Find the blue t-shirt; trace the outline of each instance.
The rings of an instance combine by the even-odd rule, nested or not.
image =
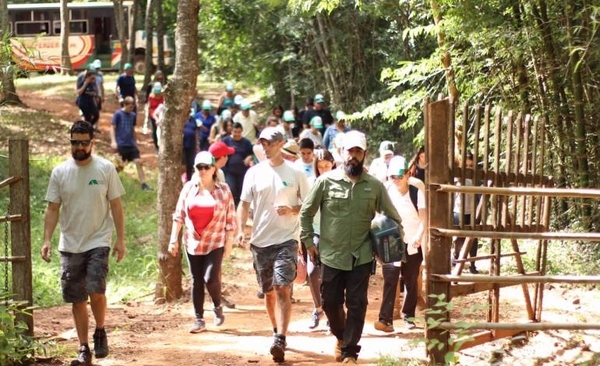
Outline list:
[[[134,97],[136,89],[135,84],[135,80],[133,75],[130,76],[124,73],[117,78],[116,83],[119,90],[119,95],[122,99],[128,96]]]
[[[136,142],[134,136],[134,128],[136,124],[136,113],[132,112],[126,112],[120,108],[113,116],[112,125],[115,126],[115,137],[118,147],[136,147]]]
[[[198,127],[198,131],[200,138],[205,139],[209,137],[211,126],[216,122],[216,118],[211,114],[207,114],[209,115],[205,117],[202,113],[202,111],[198,112],[194,117],[198,121],[197,123]],[[200,128],[200,124],[202,124],[205,128],[206,126],[206,131],[204,131]]]
[[[98,95],[98,91],[97,87],[95,83],[89,83],[83,93],[77,97],[77,106],[93,104],[95,103],[94,96]],[[77,80],[77,90],[84,86],[85,79],[87,75],[87,72],[83,72],[78,75]]]
[[[194,117],[190,116],[184,125],[183,132],[183,147],[186,149],[197,148],[196,138],[196,134],[197,128],[196,121]]]
[[[227,163],[224,169],[224,173],[229,173],[240,174],[245,172],[248,168],[244,163],[244,159],[249,156],[253,154],[253,146],[251,142],[247,139],[242,137],[239,141],[234,140],[232,136],[226,136],[222,141],[229,146],[234,148],[235,152],[229,156]]]

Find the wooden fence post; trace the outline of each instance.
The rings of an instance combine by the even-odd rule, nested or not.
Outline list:
[[[455,141],[449,139],[453,134],[451,126],[449,101],[446,99],[428,104],[426,119],[426,155],[428,162],[428,167],[426,171],[427,193],[429,212],[429,230],[430,243],[429,254],[426,259],[426,266],[430,275],[428,277],[428,294],[445,295],[445,301],[450,301],[450,283],[438,282],[433,280],[436,274],[448,274],[450,270],[450,258],[451,238],[435,235],[434,228],[445,228],[450,224],[450,205],[449,194],[435,189],[434,184],[450,184],[450,172],[449,145]],[[443,311],[438,314],[426,314],[426,320],[425,333],[428,341],[437,340],[442,346],[437,346],[428,351],[430,361],[434,364],[444,364],[444,359],[448,351],[449,331],[428,326],[430,320],[437,322],[449,322],[449,312]],[[427,296],[428,309],[433,308],[438,299]]]
[[[26,303],[24,307],[33,305],[32,290],[32,264],[31,253],[30,210],[29,171],[29,167],[28,140],[9,140],[9,176],[22,178],[21,180],[10,186],[10,191],[11,213],[20,214],[23,219],[11,222],[11,251],[13,256],[17,257],[21,256],[25,258],[24,260],[14,261],[12,264],[12,279],[14,300]],[[16,320],[24,322],[27,326],[29,335],[33,336],[33,315],[28,315],[18,314]]]

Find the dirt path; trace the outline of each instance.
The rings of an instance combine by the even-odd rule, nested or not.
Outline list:
[[[181,302],[171,305],[154,305],[150,297],[125,304],[110,304],[106,323],[112,351],[108,358],[93,361],[95,365],[133,365],[156,366],[191,365],[238,365],[273,364],[268,351],[272,335],[262,300],[255,297],[257,287],[249,253],[237,249],[225,266],[224,284],[228,297],[236,303],[235,309],[225,309],[226,321],[220,328],[212,325],[211,305],[206,303],[207,332],[191,335],[188,331],[194,317],[188,293]],[[498,355],[495,365],[544,365],[599,364],[589,359],[600,354],[600,332],[538,332],[529,334],[525,342],[513,343],[509,340],[500,340],[466,350],[461,353],[461,365],[489,365],[491,354]],[[369,306],[363,337],[359,364],[375,364],[381,355],[388,355],[405,360],[425,359],[424,344],[416,345],[415,340],[423,336],[422,326],[413,331],[398,330],[388,335],[373,329],[381,299],[382,278],[379,274],[371,278],[369,294]],[[293,305],[293,316],[288,339],[287,364],[302,365],[331,365],[334,336],[328,335],[324,320],[316,330],[308,330],[308,321],[312,308],[308,286],[295,285],[294,297],[301,301]],[[597,291],[571,290],[555,287],[545,292],[544,321],[565,322],[600,322],[600,312],[596,309],[600,298]],[[57,118],[44,127],[45,140],[37,141],[34,151],[42,151],[64,154],[68,152],[58,141],[62,140],[69,123],[77,118],[77,110],[73,102],[57,97],[45,97],[32,93],[19,93],[26,105],[48,112]],[[75,350],[77,345],[69,306],[62,306],[34,311],[36,337],[59,339],[64,349]],[[503,321],[517,321],[525,318],[522,291],[518,286],[501,290]],[[101,115],[98,151],[110,156],[109,131],[112,113],[117,108],[116,101],[109,99]],[[140,149],[146,165],[151,169],[156,169],[157,162],[150,136],[140,135]],[[461,315],[459,310],[471,309],[477,304],[484,304],[488,294],[484,293],[458,299],[453,316]],[[482,310],[470,312],[469,318],[486,313]],[[56,360],[48,364],[68,364],[67,360]],[[401,329],[401,321],[396,321],[396,327]],[[218,95],[218,91],[214,91],[209,95]]]

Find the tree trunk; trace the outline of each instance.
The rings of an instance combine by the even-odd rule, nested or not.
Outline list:
[[[16,88],[14,84],[14,75],[15,69],[12,65],[7,67],[4,65],[11,65],[12,49],[9,36],[11,36],[5,32],[9,29],[9,20],[7,4],[7,0],[0,0],[0,47],[0,73],[0,105],[7,104],[22,104],[16,92]]]
[[[164,58],[165,46],[164,42],[165,36],[165,28],[163,14],[162,1],[158,0],[155,3],[155,10],[156,18],[155,27],[157,34],[157,48],[158,56],[157,65],[158,69],[164,73],[165,82],[166,82],[165,57]]]
[[[129,54],[128,61],[130,63],[133,65],[135,62],[136,37],[136,33],[138,20],[140,15],[140,0],[133,0],[133,2],[131,10],[132,14],[132,18],[131,25],[129,29],[129,49],[132,50]]]
[[[459,102],[459,95],[457,87],[456,87],[454,70],[452,66],[452,57],[446,44],[445,33],[441,24],[443,19],[440,8],[437,0],[430,0],[430,4],[436,26],[440,27],[437,34],[438,47],[442,50],[442,63],[445,69],[447,88],[450,99],[454,106],[457,106]]]
[[[145,15],[145,27],[144,25],[146,36],[145,46],[144,71],[144,81],[143,83],[144,87],[150,83],[153,69],[153,19],[154,1],[158,2],[158,0],[147,0]],[[144,97],[147,99],[148,95]]]
[[[199,4],[198,0],[180,0],[177,9],[177,27],[175,36],[176,52],[175,68],[173,76],[165,91],[166,104],[165,119],[163,125],[161,150],[159,156],[158,207],[159,212],[158,249],[159,271],[160,281],[157,285],[155,295],[157,300],[163,299],[169,301],[180,298],[182,294],[182,266],[181,257],[174,258],[167,252],[172,224],[172,215],[175,209],[181,185],[182,137],[184,121],[188,120],[191,101],[196,92],[196,86],[198,71],[198,24]]]
[[[122,53],[121,54],[121,59],[119,67],[119,71],[122,72],[124,64],[128,59],[128,46],[126,40],[127,36],[125,26],[127,19],[125,19],[123,4],[122,0],[113,0],[115,14],[115,18],[118,36],[119,41],[120,39]]]
[[[69,45],[70,25],[69,27],[70,16],[69,11],[67,5],[69,0],[60,0],[60,16],[61,32],[60,36],[61,48],[61,69],[60,71],[62,75],[73,75],[73,68],[71,62],[69,51]]]

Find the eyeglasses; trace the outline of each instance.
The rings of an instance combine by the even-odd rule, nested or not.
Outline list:
[[[211,166],[213,165],[208,165],[200,164],[195,167],[199,170],[208,170],[213,167]]]
[[[76,146],[80,145],[84,147],[89,147],[92,141],[91,139],[89,140],[81,140],[71,139],[70,142],[72,146]]]
[[[393,180],[398,180],[402,179],[402,177],[397,175],[393,175],[389,177]]]

